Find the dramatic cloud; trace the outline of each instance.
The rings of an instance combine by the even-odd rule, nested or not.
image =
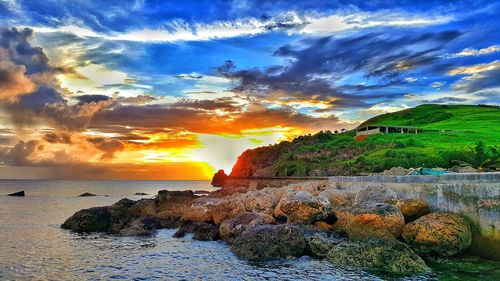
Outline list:
[[[25,76],[26,70],[25,66],[20,65],[16,65],[11,62],[7,59],[7,55],[4,49],[0,49],[0,101],[11,103],[17,102],[20,96],[32,93],[36,89],[36,85],[27,77]]]
[[[90,138],[87,140],[95,146],[95,147],[104,152],[101,157],[101,160],[109,160],[113,158],[115,153],[119,151],[122,151],[125,147],[125,146],[121,141],[116,139],[96,138]]]

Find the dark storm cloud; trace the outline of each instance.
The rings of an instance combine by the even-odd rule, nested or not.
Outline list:
[[[10,149],[2,151],[0,151],[0,162],[7,165],[16,166],[29,166],[33,164],[33,162],[30,158],[34,155],[36,155],[39,151],[43,150],[43,145],[39,141],[35,140],[31,140],[26,142],[20,141]]]
[[[248,93],[265,95],[277,91],[283,91],[292,96],[303,96],[323,100],[329,98],[336,98],[335,105],[349,107],[364,107],[373,103],[368,99],[360,99],[358,95],[363,94],[358,90],[367,90],[360,85],[355,89],[356,85],[350,85],[334,86],[338,81],[350,74],[361,73],[367,78],[377,79],[378,84],[369,87],[382,89],[388,85],[407,84],[400,78],[401,74],[414,69],[429,66],[436,68],[439,63],[442,48],[449,42],[461,35],[456,31],[442,31],[440,32],[384,33],[377,33],[357,34],[345,37],[330,36],[318,38],[311,38],[303,40],[298,44],[290,44],[282,46],[275,51],[274,55],[288,59],[289,63],[282,66],[273,66],[266,69],[255,69],[237,70],[235,65],[232,61],[228,61],[220,67],[216,68],[217,72],[228,78],[238,80],[239,84],[234,90]],[[398,94],[388,93],[370,98],[390,98]],[[421,46],[426,46],[423,50]]]
[[[111,99],[111,98],[105,95],[82,95],[80,96],[76,96],[75,99],[79,101],[80,104],[82,104],[94,102],[107,101]]]
[[[86,140],[91,143],[95,146],[95,147],[103,152],[102,157],[101,155],[101,160],[109,160],[113,158],[115,153],[121,151],[125,148],[125,146],[123,142],[117,139],[112,139],[106,138],[99,137],[95,138],[90,138]]]
[[[50,143],[55,143],[70,144],[72,143],[71,136],[70,134],[63,132],[55,133],[57,132],[52,132],[48,133],[43,136],[43,140],[44,140]]]

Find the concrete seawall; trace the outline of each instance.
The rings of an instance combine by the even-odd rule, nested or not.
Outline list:
[[[266,187],[278,187],[302,181],[317,180],[329,181],[330,186],[340,189],[358,191],[372,184],[381,184],[392,189],[407,198],[422,198],[429,203],[433,211],[447,211],[462,214],[470,220],[473,230],[473,243],[470,249],[471,253],[491,259],[500,260],[500,173],[476,173],[472,174],[450,174],[439,176],[363,176],[357,177],[347,176],[308,178],[229,178],[226,186],[246,186],[252,189],[260,189]]]

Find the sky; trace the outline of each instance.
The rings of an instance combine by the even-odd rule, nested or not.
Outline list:
[[[353,129],[366,118],[427,103],[444,104],[500,104],[500,1],[286,1],[274,0],[182,1],[114,0],[110,1],[62,0],[29,1],[17,0],[0,0],[0,178],[66,179],[209,179],[220,168],[229,173],[239,154],[248,149],[291,139],[296,136],[326,130]]]

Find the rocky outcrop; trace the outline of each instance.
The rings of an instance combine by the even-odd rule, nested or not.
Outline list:
[[[229,243],[230,243],[240,236],[245,232],[259,225],[270,224],[274,223],[275,221],[273,217],[269,215],[264,214],[255,212],[245,212],[231,219],[226,220],[220,225],[219,230],[221,239]]]
[[[356,239],[369,237],[386,238],[395,238],[399,237],[405,224],[403,215],[399,209],[393,205],[381,203],[373,203],[375,204],[360,205],[356,205],[350,208],[346,208],[335,212],[336,217],[338,219],[334,226],[334,230],[338,232],[344,232],[352,239]]]
[[[327,217],[331,210],[330,202],[324,196],[314,196],[304,191],[290,190],[284,193],[274,211],[274,215],[277,219],[291,223],[311,224],[316,221],[321,220]]]
[[[377,185],[371,185],[359,191],[356,195],[354,200],[354,204],[357,205],[367,204],[374,203],[383,203],[389,201],[395,201],[399,199],[399,195],[394,191],[383,186]]]
[[[421,273],[429,271],[429,269],[423,260],[407,245],[396,240],[378,239],[371,238],[364,240],[343,242],[331,247],[326,256],[329,261],[335,264],[353,266],[371,269],[376,269],[398,274]]]
[[[25,191],[18,191],[20,192],[16,192],[6,195],[8,196],[23,197],[25,196]]]
[[[420,218],[408,224],[404,227],[402,235],[404,240],[419,254],[426,255],[453,256],[461,252],[469,247],[471,243],[471,229],[469,224],[466,219],[459,215],[451,213],[431,213]]]
[[[393,201],[388,203],[392,204],[400,209],[405,219],[405,222],[408,223],[413,221],[431,212],[430,208],[427,202],[422,199],[418,198],[413,198],[411,199],[404,199]]]
[[[213,186],[219,187],[223,187],[226,179],[228,177],[225,173],[224,170],[220,169],[222,170],[218,170],[214,175],[212,179],[211,184]]]
[[[79,197],[92,197],[96,196],[95,194],[87,192],[84,193],[79,195]]]
[[[152,235],[158,229],[162,228],[163,225],[161,220],[157,218],[151,217],[141,217],[131,222],[128,227],[120,230],[119,233],[120,236],[145,236]]]
[[[94,208],[84,209],[77,212],[72,216],[65,221],[61,226],[62,228],[69,229],[76,232],[110,232],[111,226],[111,212],[109,211],[109,207],[96,207]]]
[[[253,261],[267,261],[285,258],[288,257],[298,257],[302,255],[306,248],[306,241],[302,232],[298,227],[290,225],[260,225],[244,233],[232,243],[231,247],[231,251],[241,258]]]

